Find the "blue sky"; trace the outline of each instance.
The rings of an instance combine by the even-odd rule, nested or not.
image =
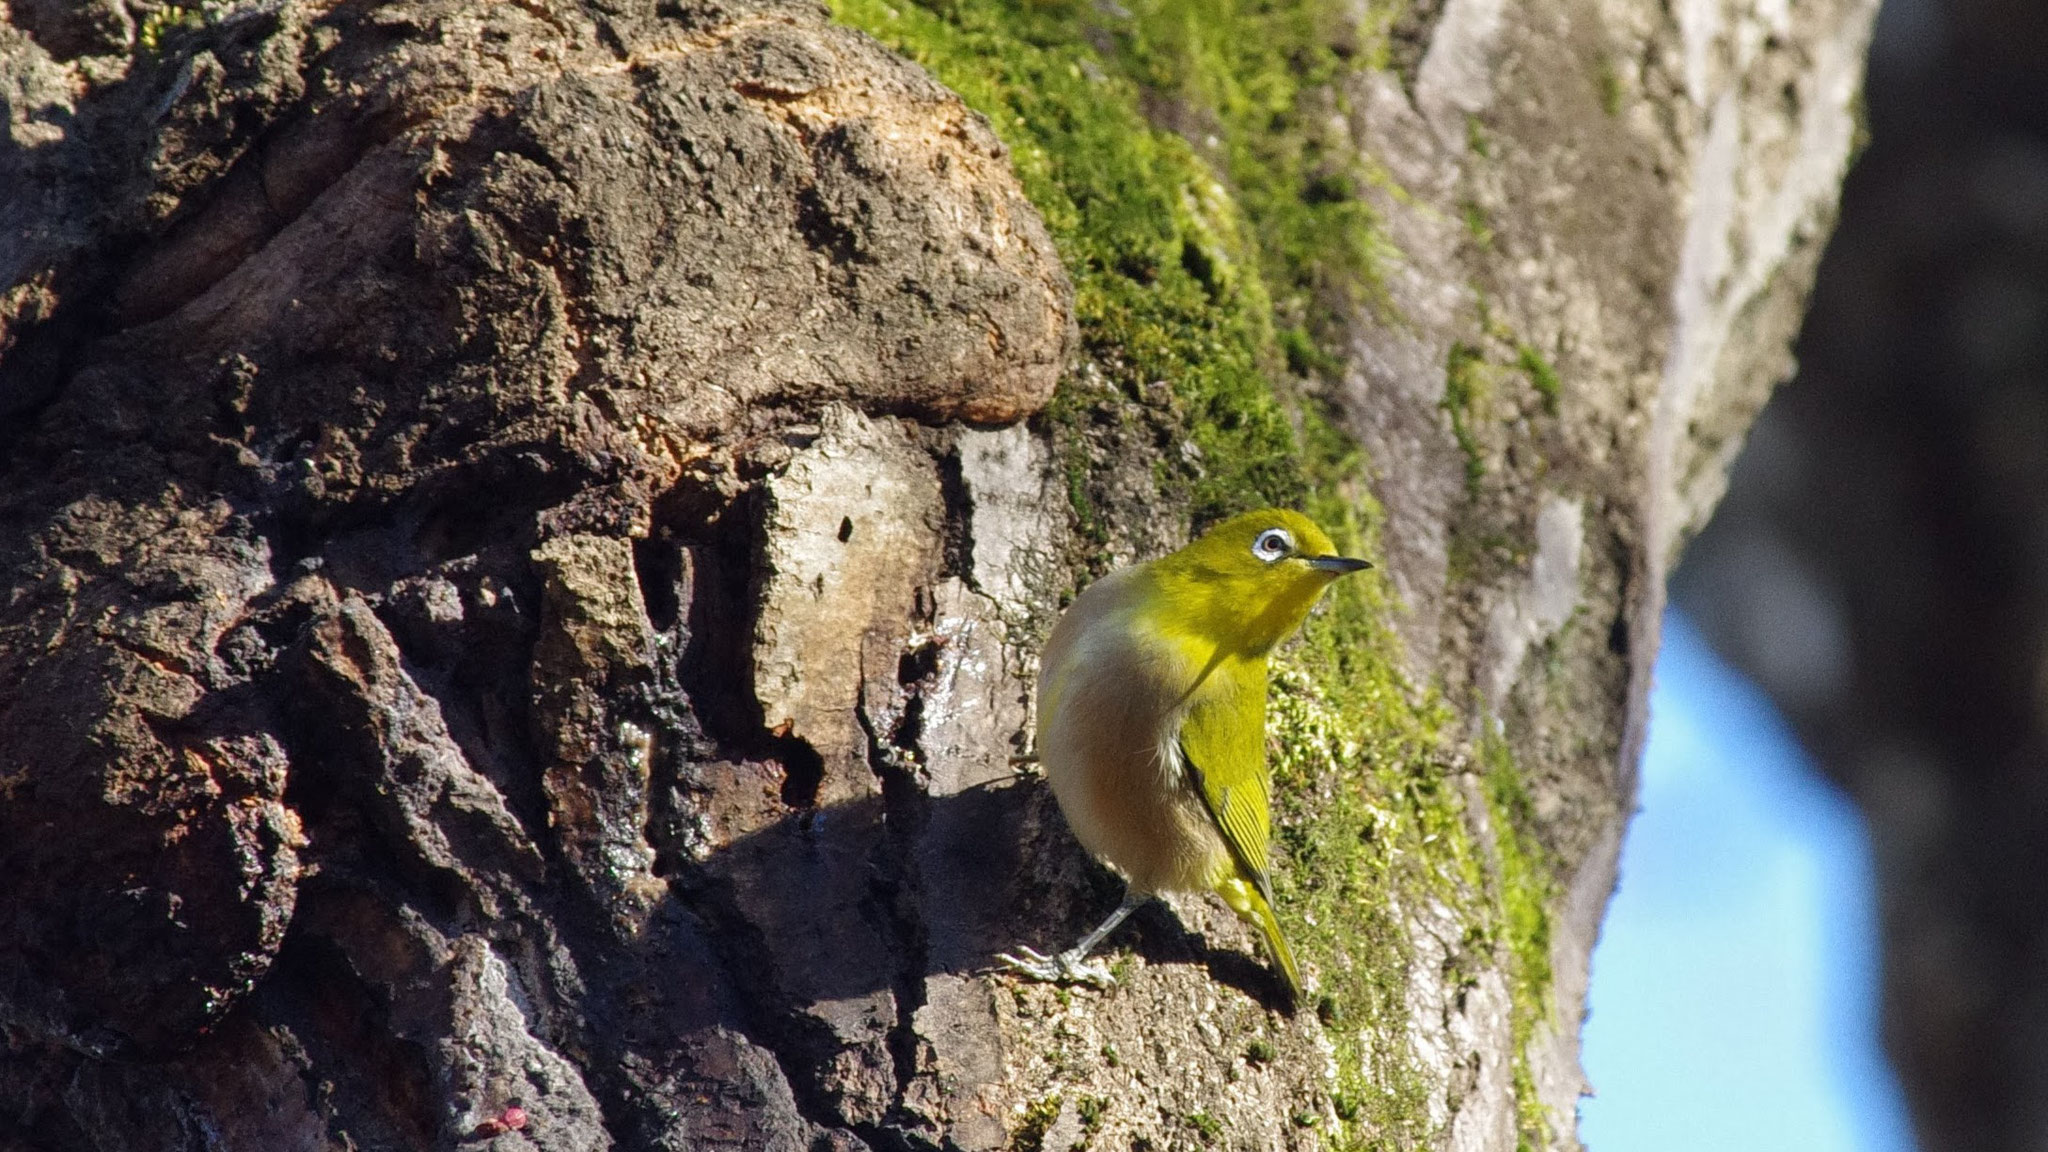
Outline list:
[[[1877,1040],[1877,959],[1871,858],[1859,817],[1844,797],[1818,775],[1762,692],[1717,658],[1680,613],[1666,617],[1638,812],[1625,841],[1619,884],[1594,955],[1582,1062],[1598,1094],[1580,1106],[1580,1135],[1590,1152],[1910,1152],[1912,1144],[1904,1109]]]

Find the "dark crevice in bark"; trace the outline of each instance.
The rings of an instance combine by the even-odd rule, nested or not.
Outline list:
[[[168,316],[235,272],[301,216],[328,190],[342,183],[363,158],[413,125],[411,118],[367,119],[347,97],[322,105],[318,100],[278,116],[268,100],[294,85],[309,93],[332,94],[328,80],[335,48],[309,60],[304,54],[317,40],[310,35],[298,41],[300,56],[283,70],[274,70],[258,54],[263,43],[278,40],[279,16],[275,9],[240,9],[179,41],[175,54],[179,72],[152,105],[152,120],[161,120],[188,93],[201,53],[225,69],[224,84],[259,106],[243,114],[246,123],[222,130],[247,137],[229,168],[208,187],[179,199],[170,215],[156,222],[147,244],[118,248],[135,254],[120,263],[111,319],[114,329],[133,328]],[[204,243],[208,232],[218,237],[239,227],[244,234],[210,250]],[[139,298],[133,292],[153,280],[162,292]],[[314,28],[355,21],[312,21]],[[137,269],[154,274],[137,284]],[[395,47],[404,38],[392,37],[383,47]],[[350,39],[359,54],[364,42]]]
[[[687,606],[687,643],[677,670],[682,687],[708,735],[723,749],[735,754],[749,742],[748,735],[761,729],[761,717],[745,673],[751,668],[751,606],[759,597],[754,588],[753,527],[759,520],[761,496],[751,489],[735,502],[741,505],[701,534],[680,536],[692,577],[690,601]]]
[[[695,539],[681,538],[679,564],[690,576],[685,647],[678,668],[678,680],[703,728],[725,758],[773,761],[783,769],[782,801],[793,810],[815,806],[825,774],[825,762],[810,742],[770,725],[751,689],[752,625],[760,598],[754,528],[759,522],[759,490],[750,490],[737,500],[750,510],[741,515],[728,514]]]
[[[31,441],[45,410],[60,397],[65,383],[81,366],[90,343],[107,328],[104,308],[69,304],[50,316],[16,327],[0,347],[0,469],[11,469],[20,446]],[[102,300],[111,276],[66,270],[53,278],[50,294],[59,300]]]
[[[870,1143],[906,1148],[934,1148],[930,1138],[904,1127],[919,1122],[904,1103],[919,1074],[921,1037],[916,1033],[915,1015],[927,1002],[926,977],[930,962],[926,928],[917,903],[924,886],[917,864],[917,846],[928,822],[930,802],[915,764],[922,727],[923,701],[919,685],[936,667],[936,647],[928,644],[900,658],[897,686],[905,692],[893,723],[878,725],[877,711],[864,698],[856,713],[867,739],[868,762],[882,789],[885,834],[873,880],[878,906],[885,911],[898,963],[893,982],[897,1016],[888,1033],[888,1046],[895,1073],[895,1096],[890,1109],[897,1126],[870,1135]]]
[[[686,886],[697,898],[683,900],[684,906],[710,926],[709,940],[738,996],[738,1031],[774,1058],[803,1118],[824,1129],[848,1130],[846,1119],[818,1081],[840,1043],[825,1023],[792,1010],[794,999],[776,986],[776,975],[761,960],[774,952],[740,907],[731,882],[715,877],[701,887]]]
[[[269,975],[259,988],[253,1009],[266,1023],[287,1028],[321,1073],[314,1092],[322,1113],[332,1121],[346,1115],[348,1135],[362,1147],[434,1147],[439,1125],[433,1104],[434,1078],[425,1050],[395,1033],[389,1000],[358,976],[357,968],[340,945],[305,927],[293,928]],[[318,887],[303,900],[308,909],[322,898]]]
[[[783,766],[785,775],[780,794],[783,803],[793,809],[812,809],[817,804],[825,773],[824,761],[817,751],[806,741],[799,738],[777,735],[771,732],[764,743],[773,758]]]
[[[974,570],[972,528],[974,507],[971,493],[965,483],[959,451],[955,449],[937,456],[937,467],[945,516],[942,539],[940,576],[961,579],[977,592],[983,591]]]
[[[689,552],[676,541],[664,535],[651,535],[632,541],[635,573],[650,627],[657,634],[673,634],[680,620],[682,605],[690,599],[689,586],[691,580]]]
[[[406,673],[421,692],[436,703],[449,736],[469,766],[485,777],[496,789],[533,844],[548,845],[547,802],[539,784],[543,773],[538,752],[526,734],[531,731],[531,693],[526,674],[538,625],[535,613],[520,606],[538,602],[538,591],[499,597],[491,610],[466,604],[465,618],[453,627],[438,627],[388,600],[374,608],[397,644]],[[498,574],[523,568],[508,564],[455,565],[470,580],[510,587]]]
[[[654,533],[635,547],[635,569],[651,619],[659,632],[654,679],[648,690],[649,714],[665,741],[650,773],[646,837],[657,853],[654,871],[668,881],[669,896],[683,916],[703,926],[699,938],[732,994],[723,1021],[774,1059],[792,1092],[799,1116],[822,1129],[848,1135],[846,1121],[817,1078],[841,1043],[824,1023],[799,1012],[801,999],[781,987],[782,974],[765,959],[777,955],[746,907],[735,873],[762,863],[739,859],[730,845],[706,859],[691,847],[699,805],[707,800],[692,782],[693,766],[720,760],[770,761],[784,768],[783,804],[798,810],[754,834],[763,838],[812,839],[821,813],[813,809],[825,764],[807,743],[765,729],[745,671],[750,667],[755,580],[755,527],[759,522],[759,491],[748,490],[709,525],[677,511],[692,504],[688,492],[671,492],[657,501]]]
[[[797,196],[798,208],[796,226],[809,244],[817,251],[829,255],[835,265],[849,264],[861,261],[860,238],[858,233],[841,223],[815,187],[807,187]]]

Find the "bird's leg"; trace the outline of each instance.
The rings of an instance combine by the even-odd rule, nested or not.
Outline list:
[[[1028,947],[1020,947],[1017,952],[997,957],[1012,971],[1043,981],[1058,983],[1078,982],[1106,988],[1115,982],[1106,965],[1099,961],[1089,962],[1086,958],[1096,945],[1150,898],[1149,894],[1127,890],[1122,902],[1107,918],[1069,949],[1055,956],[1045,956]]]

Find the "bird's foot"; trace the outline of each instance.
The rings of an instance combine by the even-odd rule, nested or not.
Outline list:
[[[1102,988],[1112,987],[1116,980],[1105,963],[1086,960],[1085,955],[1073,950],[1049,957],[1027,947],[1021,947],[1014,953],[1001,954],[998,958],[1006,968],[1021,975],[1049,983],[1080,983]]]

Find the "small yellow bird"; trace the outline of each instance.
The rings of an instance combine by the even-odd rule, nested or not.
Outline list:
[[[1050,958],[1027,948],[1001,958],[1012,968],[1039,979],[1110,983],[1106,967],[1085,961],[1089,951],[1136,908],[1161,891],[1213,891],[1262,933],[1293,996],[1301,994],[1299,974],[1275,917],[1268,871],[1270,778],[1264,754],[1269,652],[1297,628],[1333,579],[1370,565],[1338,554],[1328,536],[1308,518],[1287,509],[1265,509],[1231,518],[1172,555],[1112,573],[1087,588],[1061,616],[1040,658],[1037,750],[1061,809],[1081,844],[1127,878],[1127,896],[1107,919],[1066,952]]]

